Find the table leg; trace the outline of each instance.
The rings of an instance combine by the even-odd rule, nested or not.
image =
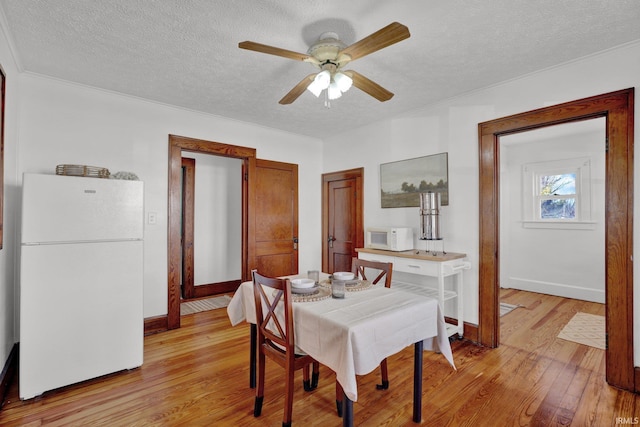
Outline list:
[[[421,422],[422,393],[422,385],[423,345],[423,341],[419,341],[414,344],[414,385],[413,408],[413,420],[416,424]]]
[[[353,427],[353,402],[348,398],[346,394],[343,394],[343,408],[342,413],[343,423],[343,427]]]
[[[421,422],[422,396],[423,361],[423,341],[419,341],[414,344],[414,379],[413,402],[413,420],[416,424]],[[353,402],[344,393],[343,398],[343,407],[342,411],[343,423],[343,427],[353,427]]]
[[[249,374],[250,388],[256,388],[256,370],[257,348],[257,325],[252,323],[250,325],[250,367]]]

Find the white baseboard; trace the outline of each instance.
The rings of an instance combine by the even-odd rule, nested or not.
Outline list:
[[[503,287],[510,288],[558,296],[562,297],[582,300],[599,303],[605,303],[605,294],[604,289],[600,290],[559,283],[546,282],[512,277],[508,281]]]

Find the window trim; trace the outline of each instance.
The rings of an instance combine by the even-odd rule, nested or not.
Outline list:
[[[522,168],[523,200],[522,224],[524,228],[574,229],[595,229],[596,222],[591,220],[591,157],[586,157],[530,163],[524,164]],[[576,175],[576,190],[575,195],[568,195],[560,198],[576,198],[576,216],[572,219],[541,219],[540,206],[541,197],[538,193],[539,177],[545,175],[560,175],[573,173]]]

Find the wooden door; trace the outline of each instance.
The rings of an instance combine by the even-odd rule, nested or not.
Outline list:
[[[298,274],[298,166],[293,164],[256,159],[255,223],[253,241],[255,248],[255,260],[250,264],[262,274],[271,277]]]
[[[363,247],[364,241],[363,221],[362,217],[363,193],[362,185],[363,175],[363,170],[361,168],[351,170],[324,174],[322,186],[323,200],[323,251],[322,268],[324,272],[331,273],[338,271],[351,271],[351,259],[357,256],[355,249]]]

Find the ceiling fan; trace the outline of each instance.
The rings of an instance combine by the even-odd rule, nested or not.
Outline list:
[[[310,63],[317,67],[320,71],[310,74],[304,78],[278,102],[283,105],[290,104],[296,100],[306,89],[318,97],[323,90],[327,88],[325,104],[327,107],[329,100],[337,99],[353,85],[366,93],[382,102],[386,101],[392,98],[394,94],[366,77],[353,70],[343,70],[344,66],[350,62],[410,37],[409,29],[400,23],[394,22],[349,46],[345,45],[334,32],[324,32],[319,38],[308,50],[306,54],[296,52],[249,41],[239,42],[239,48],[255,51]]]

